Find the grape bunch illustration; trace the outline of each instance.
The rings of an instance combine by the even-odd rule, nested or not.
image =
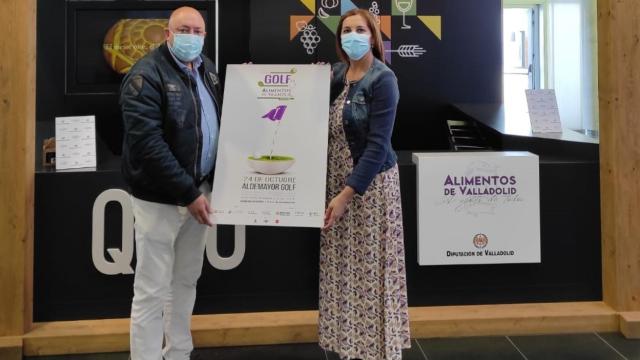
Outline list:
[[[300,39],[304,47],[309,55],[314,54],[316,48],[321,39],[317,32],[316,27],[313,25],[304,23],[304,25],[300,28],[303,33]]]
[[[379,25],[380,22],[380,17],[379,19],[380,11],[377,1],[373,1],[371,6],[369,9],[369,11],[371,14],[376,20]]]

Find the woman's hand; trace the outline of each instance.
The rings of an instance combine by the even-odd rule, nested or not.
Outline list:
[[[321,61],[317,62],[313,62],[310,64],[315,65],[329,65],[329,63]],[[330,71],[330,78],[332,81],[333,77],[333,71]]]
[[[323,230],[328,229],[334,225],[334,223],[344,215],[346,207],[351,200],[355,194],[354,189],[347,185],[340,193],[331,200],[325,212]]]

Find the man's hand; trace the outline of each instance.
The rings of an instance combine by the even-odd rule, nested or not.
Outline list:
[[[205,196],[201,194],[198,198],[197,198],[190,204],[187,207],[191,215],[195,218],[198,223],[205,225],[212,226],[213,224],[210,219],[210,214],[213,212]]]

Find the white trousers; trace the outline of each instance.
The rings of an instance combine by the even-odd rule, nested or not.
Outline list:
[[[137,264],[134,282],[134,294],[131,311],[130,346],[132,360],[162,360],[188,360],[193,347],[190,329],[192,314],[196,296],[196,284],[202,269],[206,240],[207,226],[199,224],[190,214],[186,207],[182,207],[145,201],[132,197],[133,206]],[[199,189],[209,198],[210,186],[206,183]]]

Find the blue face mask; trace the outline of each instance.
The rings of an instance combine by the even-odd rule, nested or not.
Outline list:
[[[360,34],[353,32],[341,35],[341,40],[342,48],[351,60],[360,60],[371,49],[370,38],[370,34]]]
[[[204,43],[204,36],[197,35],[193,34],[179,34],[173,33],[173,44],[171,48],[172,53],[180,60],[184,62],[190,62],[201,54]]]

